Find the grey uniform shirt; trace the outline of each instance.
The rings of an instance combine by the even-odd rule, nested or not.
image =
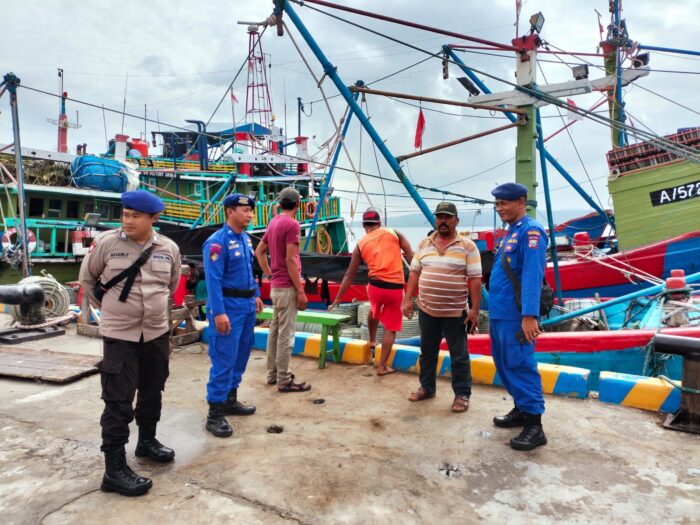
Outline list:
[[[134,342],[138,342],[143,334],[143,341],[150,341],[162,335],[169,330],[167,315],[168,299],[178,286],[181,273],[180,251],[177,245],[171,240],[155,232],[150,240],[142,245],[131,239],[119,229],[106,232],[96,237],[93,245],[81,264],[79,279],[83,292],[87,294],[92,304],[101,309],[101,320],[100,331],[103,336]],[[154,251],[141,269],[134,282],[126,302],[120,302],[119,297],[126,280],[121,281],[105,293],[100,304],[93,293],[98,279],[104,284],[134,263],[142,251],[148,248],[155,243]]]

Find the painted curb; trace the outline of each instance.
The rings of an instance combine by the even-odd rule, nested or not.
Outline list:
[[[679,390],[664,380],[656,378],[611,372],[601,372],[599,386],[599,399],[604,402],[658,412],[676,412],[680,407],[681,396]]]
[[[340,346],[341,362],[356,364],[367,364],[371,362],[371,350],[368,342],[362,340],[340,337]],[[297,332],[295,335],[292,355],[298,355],[315,358],[319,358],[320,350],[321,335],[302,332]],[[254,337],[253,348],[262,351],[266,350],[269,329],[256,327]],[[327,350],[332,350],[333,346],[332,336],[328,337]],[[328,355],[327,361],[333,362],[333,355]]]
[[[542,390],[546,394],[584,399],[588,397],[588,375],[590,371],[584,368],[538,363],[537,368],[542,378]],[[504,386],[496,371],[496,367],[491,356],[479,355],[470,355],[472,382],[484,385]],[[420,355],[420,349],[414,346],[394,345],[389,356],[389,366],[403,372],[420,373],[420,366],[418,359]],[[438,376],[450,376],[451,372],[450,352],[440,351],[437,364]],[[379,356],[381,352],[381,345],[378,345],[375,354],[375,364],[379,362]]]
[[[538,369],[542,379],[543,393],[583,399],[588,397],[589,391],[587,386],[589,370],[575,367],[538,363]],[[503,386],[502,382],[498,376],[495,365],[491,356],[475,355],[470,355],[472,379],[474,383],[497,386]],[[420,350],[416,347],[401,345],[394,345],[388,363],[393,368],[405,372],[419,373],[420,368],[419,363]],[[438,376],[451,376],[451,360],[448,351],[440,351],[437,364]],[[380,344],[375,351],[375,361],[378,361],[381,350]]]

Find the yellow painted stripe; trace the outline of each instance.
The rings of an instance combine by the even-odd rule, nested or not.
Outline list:
[[[655,378],[650,378],[638,381],[625,398],[621,404],[625,406],[629,406],[642,409],[658,411],[674,387],[661,379]]]
[[[321,336],[319,335],[308,336],[305,342],[304,350],[303,355],[309,357],[313,357],[317,358],[320,354],[320,342]]]
[[[561,371],[558,367],[552,366],[542,366],[541,363],[538,367],[539,372],[541,377],[543,390],[544,393],[552,393],[559,377]]]
[[[493,384],[496,373],[496,368],[492,358],[488,356],[482,356],[478,357],[472,357],[471,362],[471,369],[472,377],[474,382],[489,385]]]
[[[438,357],[436,372],[439,377],[440,372],[442,369],[443,362],[447,353],[446,352],[440,351]]]
[[[342,357],[343,362],[346,362],[356,364],[366,364],[371,362],[371,352],[369,343],[364,341],[356,340],[345,342]]]

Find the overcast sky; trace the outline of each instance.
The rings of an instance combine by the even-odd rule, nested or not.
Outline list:
[[[196,2],[161,0],[111,2],[55,0],[4,0],[0,52],[0,72],[14,71],[26,86],[57,93],[57,67],[65,70],[65,89],[73,98],[120,110],[128,71],[127,112],[142,115],[146,104],[150,118],[160,118],[162,130],[169,124],[184,125],[185,119],[208,120],[222,96],[226,99],[212,122],[231,122],[231,105],[225,91],[246,56],[248,35],[238,21],[262,20],[271,13],[272,2],[265,0],[239,0]],[[646,127],[663,136],[679,128],[700,125],[700,58],[653,52],[650,66],[657,71],[625,90],[625,101],[636,126]],[[409,161],[407,172],[415,183],[485,198],[496,184],[514,180],[515,130],[510,130]],[[294,6],[347,85],[359,79],[369,82],[422,60],[425,55],[306,8]],[[507,44],[515,35],[515,1],[395,0],[356,0],[345,4]],[[309,117],[302,116],[302,134],[312,136],[310,149],[313,154],[333,133],[332,123],[322,102],[318,91],[288,37],[278,38],[272,28],[263,37],[264,50],[271,55],[270,81],[274,114],[292,137],[296,132],[296,97],[303,97]],[[653,0],[623,1],[630,37],[641,44],[681,48],[695,45],[700,26],[700,0],[677,0],[663,3]],[[525,32],[528,15],[542,10],[546,20],[541,36],[553,46],[570,51],[595,52],[599,40],[596,9],[604,15],[603,26],[608,26],[607,0],[524,0],[519,33]],[[565,132],[548,142],[550,151],[595,198],[608,208],[605,154],[610,147],[609,130],[596,123],[584,121],[569,128],[573,142]],[[506,124],[504,117],[467,109],[424,104],[426,123],[424,148]],[[379,89],[466,101],[467,93],[455,79],[462,74],[452,65],[450,80],[443,80],[440,61],[433,59],[374,85]],[[395,155],[412,152],[418,108],[372,95],[366,101],[375,126]],[[48,149],[56,148],[56,131],[45,119],[58,117],[58,99],[20,89],[19,98],[23,145]],[[101,110],[69,102],[68,117],[74,121],[78,110],[81,129],[69,131],[69,147],[86,142],[91,153],[105,151],[105,127]],[[467,43],[438,35],[339,12],[333,13],[429,51],[438,51],[444,43]],[[370,142],[355,121],[347,138],[356,165],[366,172],[396,178],[382,158],[376,163]],[[515,58],[504,53],[500,56],[466,53],[462,58],[469,65],[506,79],[514,79]],[[551,168],[554,207],[558,209],[588,209],[586,205]],[[552,55],[541,55],[540,84],[572,80],[570,68]],[[400,184],[365,178],[364,183],[370,193],[407,194]],[[12,142],[8,97],[0,99],[0,142]],[[391,195],[386,199],[389,218],[416,209],[412,200]],[[556,109],[551,107],[542,109],[546,136],[563,125]],[[357,181],[351,173],[339,170],[334,185],[338,190],[357,191]],[[245,69],[233,86],[240,101],[236,108],[240,117],[245,103]],[[106,133],[109,138],[121,129],[121,115],[106,113]],[[126,117],[125,132],[133,137],[144,131],[143,121]],[[577,95],[576,104],[587,109],[598,101],[600,94]],[[338,96],[329,102],[337,119],[344,111],[345,104]],[[323,71],[304,43],[301,48],[319,77]],[[484,78],[494,92],[512,88]],[[338,93],[328,79],[323,86],[329,96]],[[373,202],[383,209],[384,197],[373,195]],[[591,68],[591,79],[603,76],[599,69]],[[587,57],[597,66],[603,65],[601,58]],[[359,208],[367,206],[365,197],[360,195]],[[339,166],[350,167],[343,155]],[[432,108],[455,114],[444,116]],[[355,194],[337,193],[351,200]],[[424,191],[425,198],[440,197]],[[300,43],[299,32],[289,27]],[[465,212],[473,205],[460,205]]]

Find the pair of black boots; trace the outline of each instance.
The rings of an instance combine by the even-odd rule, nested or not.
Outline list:
[[[516,405],[509,413],[504,416],[496,416],[493,420],[494,425],[501,428],[507,428],[524,427],[522,431],[518,436],[511,439],[510,444],[511,448],[522,451],[530,451],[537,447],[542,446],[547,444],[547,440],[542,427],[540,414],[534,415],[520,411]]]
[[[224,416],[229,415],[247,416],[255,414],[256,408],[253,406],[246,406],[237,400],[237,389],[232,389],[229,393],[225,402],[217,403],[209,403],[209,411],[206,423],[206,428],[210,433],[216,437],[229,437],[233,434],[233,430]]]
[[[115,492],[127,496],[138,496],[146,493],[152,486],[152,481],[135,473],[127,464],[125,449],[122,447],[118,449],[105,452],[105,471],[101,487],[103,492]],[[139,437],[135,453],[139,457],[146,457],[154,461],[163,463],[172,462],[176,454],[173,450],[161,444],[155,437],[156,429],[155,425],[139,426]]]

